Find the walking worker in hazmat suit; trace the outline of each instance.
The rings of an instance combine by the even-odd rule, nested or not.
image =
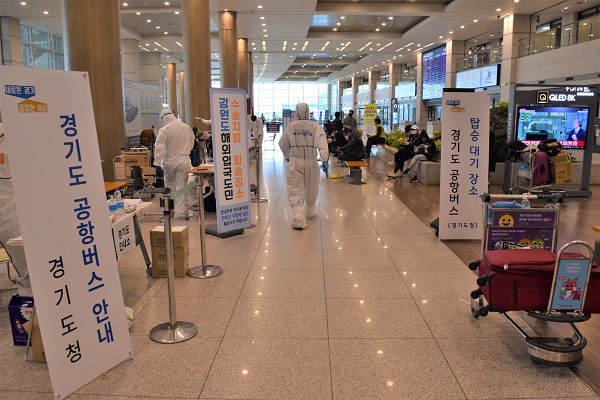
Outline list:
[[[6,150],[5,135],[3,125],[0,121],[0,241],[5,245],[8,239],[21,236],[19,221],[17,213],[17,208],[12,181],[8,157]],[[13,281],[19,285],[18,290],[20,296],[32,296],[27,265],[23,246],[11,246],[7,251],[13,265],[17,271],[18,275]]]
[[[296,107],[298,120],[290,123],[286,128],[279,142],[280,147],[285,157],[290,162],[287,166],[286,175],[289,202],[293,213],[292,227],[296,229],[304,229],[307,225],[307,219],[313,219],[317,217],[316,203],[319,189],[320,171],[317,159],[317,149],[319,150],[320,156],[323,160],[328,160],[328,146],[325,133],[322,127],[317,123],[309,120],[309,106],[305,103],[299,103]]]
[[[170,109],[163,109],[160,115],[160,119],[164,126],[159,130],[155,144],[154,164],[162,167],[164,174],[165,186],[171,189],[172,193],[176,192],[181,189],[187,184],[189,171],[192,167],[189,155],[194,145],[195,138],[191,127],[184,123],[178,120]],[[188,218],[186,207],[186,195],[182,195],[174,200],[175,207],[174,218]]]

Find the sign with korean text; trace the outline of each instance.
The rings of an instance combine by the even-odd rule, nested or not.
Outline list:
[[[120,281],[114,249],[101,169],[100,157],[89,83],[87,73],[0,66],[0,105],[11,163],[14,188],[25,251],[38,317],[55,398],[62,399],[99,375],[133,355],[127,324]]]
[[[371,135],[371,136],[375,135],[375,124],[374,120],[377,116],[377,104],[368,104],[364,106],[364,112],[363,125],[364,129],[363,133],[366,135]]]
[[[113,240],[117,258],[118,261],[136,247],[135,231],[134,227],[133,212],[122,217],[118,218],[112,226]]]
[[[488,190],[489,135],[489,97],[488,93],[463,92],[444,92],[442,96],[442,117],[440,197],[439,238],[443,240],[450,239],[482,239],[484,228],[481,215],[482,203],[477,194]]]
[[[213,147],[213,158],[214,162],[217,223],[217,232],[222,233],[237,229],[247,228],[251,226],[249,165],[249,158],[247,138],[247,120],[245,110],[245,91],[241,89],[232,89],[210,88]]]

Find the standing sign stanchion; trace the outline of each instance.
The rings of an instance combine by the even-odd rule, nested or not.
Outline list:
[[[261,137],[255,140],[259,143],[256,146],[256,168],[257,184],[256,197],[250,201],[257,203],[261,203],[269,201],[267,198],[261,198],[261,181],[262,159],[261,155],[262,150],[262,146],[259,142],[263,139]]]
[[[170,189],[166,188],[162,191],[163,195],[160,200],[160,204],[163,209],[166,253],[166,259],[167,281],[169,304],[169,321],[155,326],[150,332],[150,339],[155,342],[169,344],[182,342],[191,339],[197,334],[198,330],[195,324],[189,322],[177,321],[176,314],[176,304],[174,284],[173,253],[173,248],[171,226],[171,216],[174,205],[173,200],[169,198]]]
[[[196,176],[196,182],[198,199],[199,213],[199,222],[201,246],[201,257],[202,265],[189,268],[186,274],[191,277],[201,279],[212,278],[221,275],[223,271],[220,266],[212,265],[207,265],[206,256],[206,236],[204,224],[204,209],[203,186],[204,183],[203,174],[208,173],[214,173],[211,168],[203,167],[198,167],[189,171]]]

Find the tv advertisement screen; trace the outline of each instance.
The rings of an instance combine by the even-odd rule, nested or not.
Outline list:
[[[467,71],[458,72],[456,80],[456,88],[481,88],[493,86],[497,86],[499,79],[499,64],[492,64],[484,67],[472,69]]]
[[[445,88],[446,68],[446,46],[444,46],[422,54],[422,71],[423,69],[422,88],[423,91],[422,98],[424,100],[441,98],[444,86]]]
[[[533,106],[517,106],[517,139],[527,144],[531,143],[537,145],[542,140],[551,139],[555,139],[562,144],[563,148],[568,149],[584,149],[585,145],[588,127],[587,125],[588,121],[589,108],[585,107]]]

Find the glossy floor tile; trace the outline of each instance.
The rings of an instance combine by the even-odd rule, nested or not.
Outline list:
[[[386,185],[364,171],[365,186],[350,185],[347,178],[332,181],[321,176],[317,218],[302,231],[291,229],[292,214],[287,197],[283,158],[278,150],[263,157],[263,195],[269,202],[250,204],[256,228],[246,229],[243,234],[225,238],[206,235],[205,257],[203,261],[198,216],[175,222],[190,228],[190,266],[209,264],[221,266],[224,274],[210,279],[178,278],[173,281],[177,320],[195,323],[199,335],[185,342],[168,345],[153,343],[148,336],[153,327],[169,320],[169,291],[166,280],[149,277],[140,250],[136,248],[118,263],[125,304],[134,309],[134,321],[130,331],[135,355],[82,387],[70,397],[76,400],[141,399],[315,400],[390,399],[587,399],[595,396],[569,369],[541,367],[530,362],[524,341],[499,314],[477,319],[471,316],[469,293],[476,287],[473,272],[443,243],[438,241],[428,224],[421,222]],[[24,361],[24,348],[12,346],[7,308],[10,295],[0,292],[0,399],[53,399],[52,388],[46,364]],[[149,231],[159,224],[160,217],[148,216],[139,219],[143,237],[149,247]],[[216,213],[206,213],[206,223],[215,223]],[[331,172],[347,173],[347,169],[332,165]],[[7,278],[0,271],[0,283]]]

